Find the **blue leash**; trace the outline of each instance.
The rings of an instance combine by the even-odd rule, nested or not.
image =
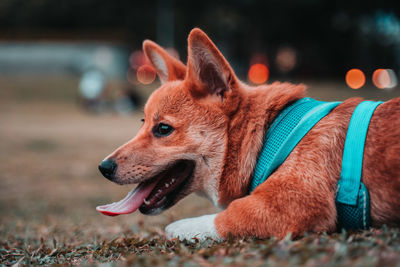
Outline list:
[[[369,196],[367,190],[361,181],[362,162],[365,139],[370,119],[375,109],[381,102],[364,101],[360,104],[353,113],[346,138],[342,167],[341,177],[338,184],[338,191],[336,200],[338,215],[338,223],[340,228],[351,229],[367,229],[370,223],[369,208]],[[338,106],[341,102],[327,102],[319,101],[309,98],[303,98],[290,105],[281,112],[271,125],[266,135],[262,150],[257,162],[254,172],[250,188],[250,193],[259,185],[268,179],[268,178],[286,159],[294,148],[315,124],[328,114],[333,109]]]

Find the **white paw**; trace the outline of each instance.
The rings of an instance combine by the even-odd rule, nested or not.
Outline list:
[[[219,237],[214,224],[214,220],[217,214],[212,214],[210,215],[206,215],[199,217],[184,219],[174,222],[168,225],[165,230],[168,238],[177,238],[181,240],[185,239],[193,242],[197,239],[200,241],[205,241],[208,237],[217,241],[222,239]]]

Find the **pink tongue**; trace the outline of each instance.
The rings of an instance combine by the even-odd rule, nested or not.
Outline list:
[[[125,198],[117,202],[101,206],[96,207],[96,210],[105,215],[111,216],[115,216],[123,214],[128,214],[133,212],[137,210],[141,206],[144,201],[149,195],[156,185],[159,179],[155,179],[155,181],[150,183],[140,183],[136,188],[129,192]]]

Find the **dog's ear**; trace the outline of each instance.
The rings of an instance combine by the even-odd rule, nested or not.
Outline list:
[[[169,81],[180,80],[184,80],[186,73],[186,66],[180,61],[172,56],[164,49],[152,41],[146,39],[143,43],[143,50],[145,54],[155,69],[162,83]]]
[[[202,97],[208,95],[215,95],[224,98],[234,87],[237,82],[237,78],[229,64],[222,54],[211,40],[202,30],[195,28],[190,33],[188,39],[188,63],[187,80],[195,81],[201,85],[191,87],[191,93],[195,96]]]

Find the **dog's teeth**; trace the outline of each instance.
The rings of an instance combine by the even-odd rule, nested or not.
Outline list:
[[[173,179],[172,177],[171,182],[174,183],[175,181],[174,177]]]
[[[157,193],[162,193],[162,190],[160,189],[158,189]]]
[[[144,203],[147,205],[151,204],[150,203],[150,201],[149,201],[145,199],[144,198]]]
[[[165,183],[165,187],[168,188],[169,186],[169,184],[167,183]]]
[[[166,200],[166,196],[165,196],[162,198],[158,201],[157,201],[156,205],[158,205]]]

